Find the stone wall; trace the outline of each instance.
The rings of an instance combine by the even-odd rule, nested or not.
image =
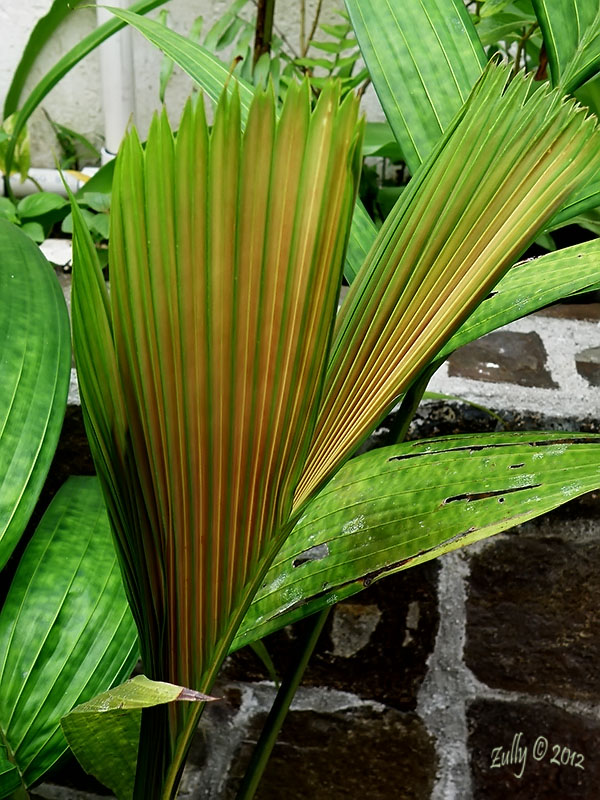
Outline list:
[[[538,520],[377,583],[332,610],[256,796],[262,800],[335,800],[353,797],[452,800],[596,800],[600,783],[600,761],[596,752],[600,738],[600,581],[599,498],[594,492]],[[597,431],[600,413],[597,385],[598,303],[564,306],[529,317],[457,353],[432,382],[432,390],[454,394],[494,410],[508,430],[553,429]],[[206,709],[183,781],[181,797],[191,800],[231,800],[276,691],[259,659],[248,648],[227,660],[215,693],[225,698]],[[470,404],[434,402],[420,407],[410,434],[415,437],[501,428],[497,418]],[[69,407],[63,438],[47,489],[48,497],[69,473],[92,470],[77,404]],[[103,790],[70,765],[36,790],[38,797],[72,800],[102,796]],[[310,622],[310,618],[264,641],[281,675],[285,673]],[[393,419],[378,432],[377,441],[384,443]]]

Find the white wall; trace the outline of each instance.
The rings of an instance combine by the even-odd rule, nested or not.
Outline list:
[[[97,144],[102,143],[103,123],[98,51],[94,51],[55,87],[43,104],[55,120],[89,137]],[[50,0],[0,0],[0,102],[3,103],[12,74],[35,23],[50,8]],[[135,31],[133,35],[136,103],[136,122],[143,135],[147,127],[153,110],[158,107],[158,79],[162,55]],[[40,54],[24,96],[59,58],[95,27],[95,11],[92,7],[74,10]],[[169,10],[169,25],[178,32],[187,33],[198,14],[204,16],[204,31],[229,7],[229,0],[170,0],[164,7]],[[32,118],[29,126],[32,149],[33,166],[53,166],[55,143],[51,130],[39,109]],[[295,0],[277,0],[275,24],[297,48],[299,35],[299,3]],[[176,119],[191,88],[191,82],[183,73],[175,72],[168,89],[166,103],[171,118]],[[342,6],[342,0],[325,0],[322,21],[337,21],[332,9]],[[312,19],[317,0],[307,0],[308,18]],[[154,11],[148,16],[155,17],[159,11]]]

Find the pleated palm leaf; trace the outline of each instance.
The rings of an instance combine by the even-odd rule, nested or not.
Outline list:
[[[556,93],[538,89],[501,67],[489,66],[437,148],[416,175],[382,229],[336,320],[335,311],[359,168],[361,128],[352,96],[340,105],[337,90],[328,86],[311,114],[307,85],[291,88],[278,121],[271,92],[257,91],[243,132],[237,93],[223,94],[209,134],[201,104],[186,109],[175,141],[165,117],[154,119],[144,152],[134,131],[124,141],[115,172],[110,245],[111,292],[109,298],[86,229],[75,211],[73,306],[74,340],[86,427],[105,494],[127,590],[139,631],[144,668],[149,677],[208,692],[237,628],[273,556],[316,491],[342,465],[505,272],[569,193],[600,165],[599,140],[592,121]],[[173,797],[198,712],[181,704],[178,710],[143,712],[136,798]]]
[[[148,677],[208,691],[258,583],[291,526],[291,501],[314,431],[341,278],[341,270],[360,168],[361,136],[357,101],[351,96],[340,104],[338,87],[329,86],[311,114],[308,82],[292,88],[278,121],[272,91],[257,92],[242,134],[238,92],[222,95],[210,134],[201,102],[187,106],[175,140],[165,115],[153,120],[144,152],[134,131],[126,137],[116,166],[110,237],[110,300],[98,268],[81,269],[93,260],[90,243],[77,223],[73,288],[74,339],[86,425],[109,509],[130,602],[139,631],[143,664]],[[193,725],[197,710],[182,703],[168,721],[160,709],[145,712],[150,731],[137,791],[141,798],[157,796],[163,781],[176,785],[176,775],[166,776],[179,745],[180,730]]]

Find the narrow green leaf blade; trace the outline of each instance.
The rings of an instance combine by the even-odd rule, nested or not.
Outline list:
[[[113,791],[119,800],[130,800],[133,796],[133,791],[142,709],[175,702],[206,702],[218,699],[183,687],[164,682],[152,681],[140,675],[80,705],[64,717],[60,723],[69,746],[85,770]]]
[[[64,298],[54,272],[36,245],[13,224],[0,219],[0,341],[2,345],[0,358],[0,568],[5,564],[21,535],[36,502],[50,465],[62,426],[70,374],[70,337],[68,316]]]
[[[110,11],[117,17],[132,26],[170,58],[195,81],[201,86],[206,93],[214,102],[218,101],[224,88],[228,83],[230,76],[230,70],[206,48],[194,42],[156,22],[133,13],[136,9],[132,6],[129,10],[109,7]],[[241,78],[237,78],[229,83],[232,91],[234,85],[238,87],[242,114],[242,120],[246,119],[253,95],[253,87]]]
[[[593,240],[586,243],[550,253],[535,259],[522,262],[514,266],[496,286],[491,296],[487,298],[461,326],[444,347],[436,359],[446,357],[459,347],[492,331],[560,299],[583,292],[594,291],[600,288],[600,240]],[[535,292],[530,291],[535,285]]]
[[[60,730],[60,718],[77,705],[131,674],[138,656],[136,631],[126,600],[101,492],[96,478],[71,477],[60,489],[46,512],[22,558],[0,615],[0,735],[9,748],[26,785],[34,784],[64,753],[68,746]]]
[[[463,0],[346,0],[346,4],[362,53],[388,121],[398,141],[410,170],[414,173],[428,155],[466,99],[479,76],[486,61],[484,52]]]
[[[40,52],[47,41],[52,37],[59,26],[82,0],[54,0],[48,12],[38,20],[28,40],[14,73],[4,101],[3,118],[8,117],[17,110],[22,91]]]
[[[450,437],[409,443],[372,451],[348,462],[322,492],[307,506],[305,513],[277,555],[242,624],[233,645],[233,650],[355,593],[383,577],[530,520],[600,485],[600,436],[554,433],[501,434]]]
[[[16,117],[13,132],[13,139],[6,156],[6,171],[10,172],[14,151],[14,143],[31,115],[57,83],[80,61],[113,34],[124,27],[125,21],[112,20],[101,25],[85,37],[74,47],[63,56],[44,76],[34,88],[27,97]],[[131,11],[143,14],[163,4],[167,0],[140,0],[131,6]]]
[[[553,85],[562,87],[565,93],[572,92],[595,74],[600,66],[600,6],[593,0],[532,0],[534,9],[543,34]]]

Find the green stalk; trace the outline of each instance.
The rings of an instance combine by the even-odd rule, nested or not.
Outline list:
[[[236,796],[236,800],[252,800],[262,777],[278,735],[306,668],[332,607],[328,606],[315,615],[315,623],[301,644],[299,650],[299,658],[283,681],[268,716],[247,768],[241,785]]]
[[[192,741],[205,703],[183,704],[169,715],[164,705],[143,710],[133,800],[174,800]],[[230,646],[251,602],[267,572],[271,562],[294,526],[299,515],[298,511],[283,529],[280,537],[273,542],[262,566],[247,586],[245,598],[230,621],[210,666],[198,686],[190,687],[206,694],[210,693],[222,664],[229,652]],[[153,680],[179,680],[171,676],[150,674]]]
[[[441,362],[436,361],[429,365],[413,383],[406,392],[401,402],[400,408],[390,432],[390,443],[402,443],[405,439],[411,422],[426,390],[430,379],[439,367]]]

